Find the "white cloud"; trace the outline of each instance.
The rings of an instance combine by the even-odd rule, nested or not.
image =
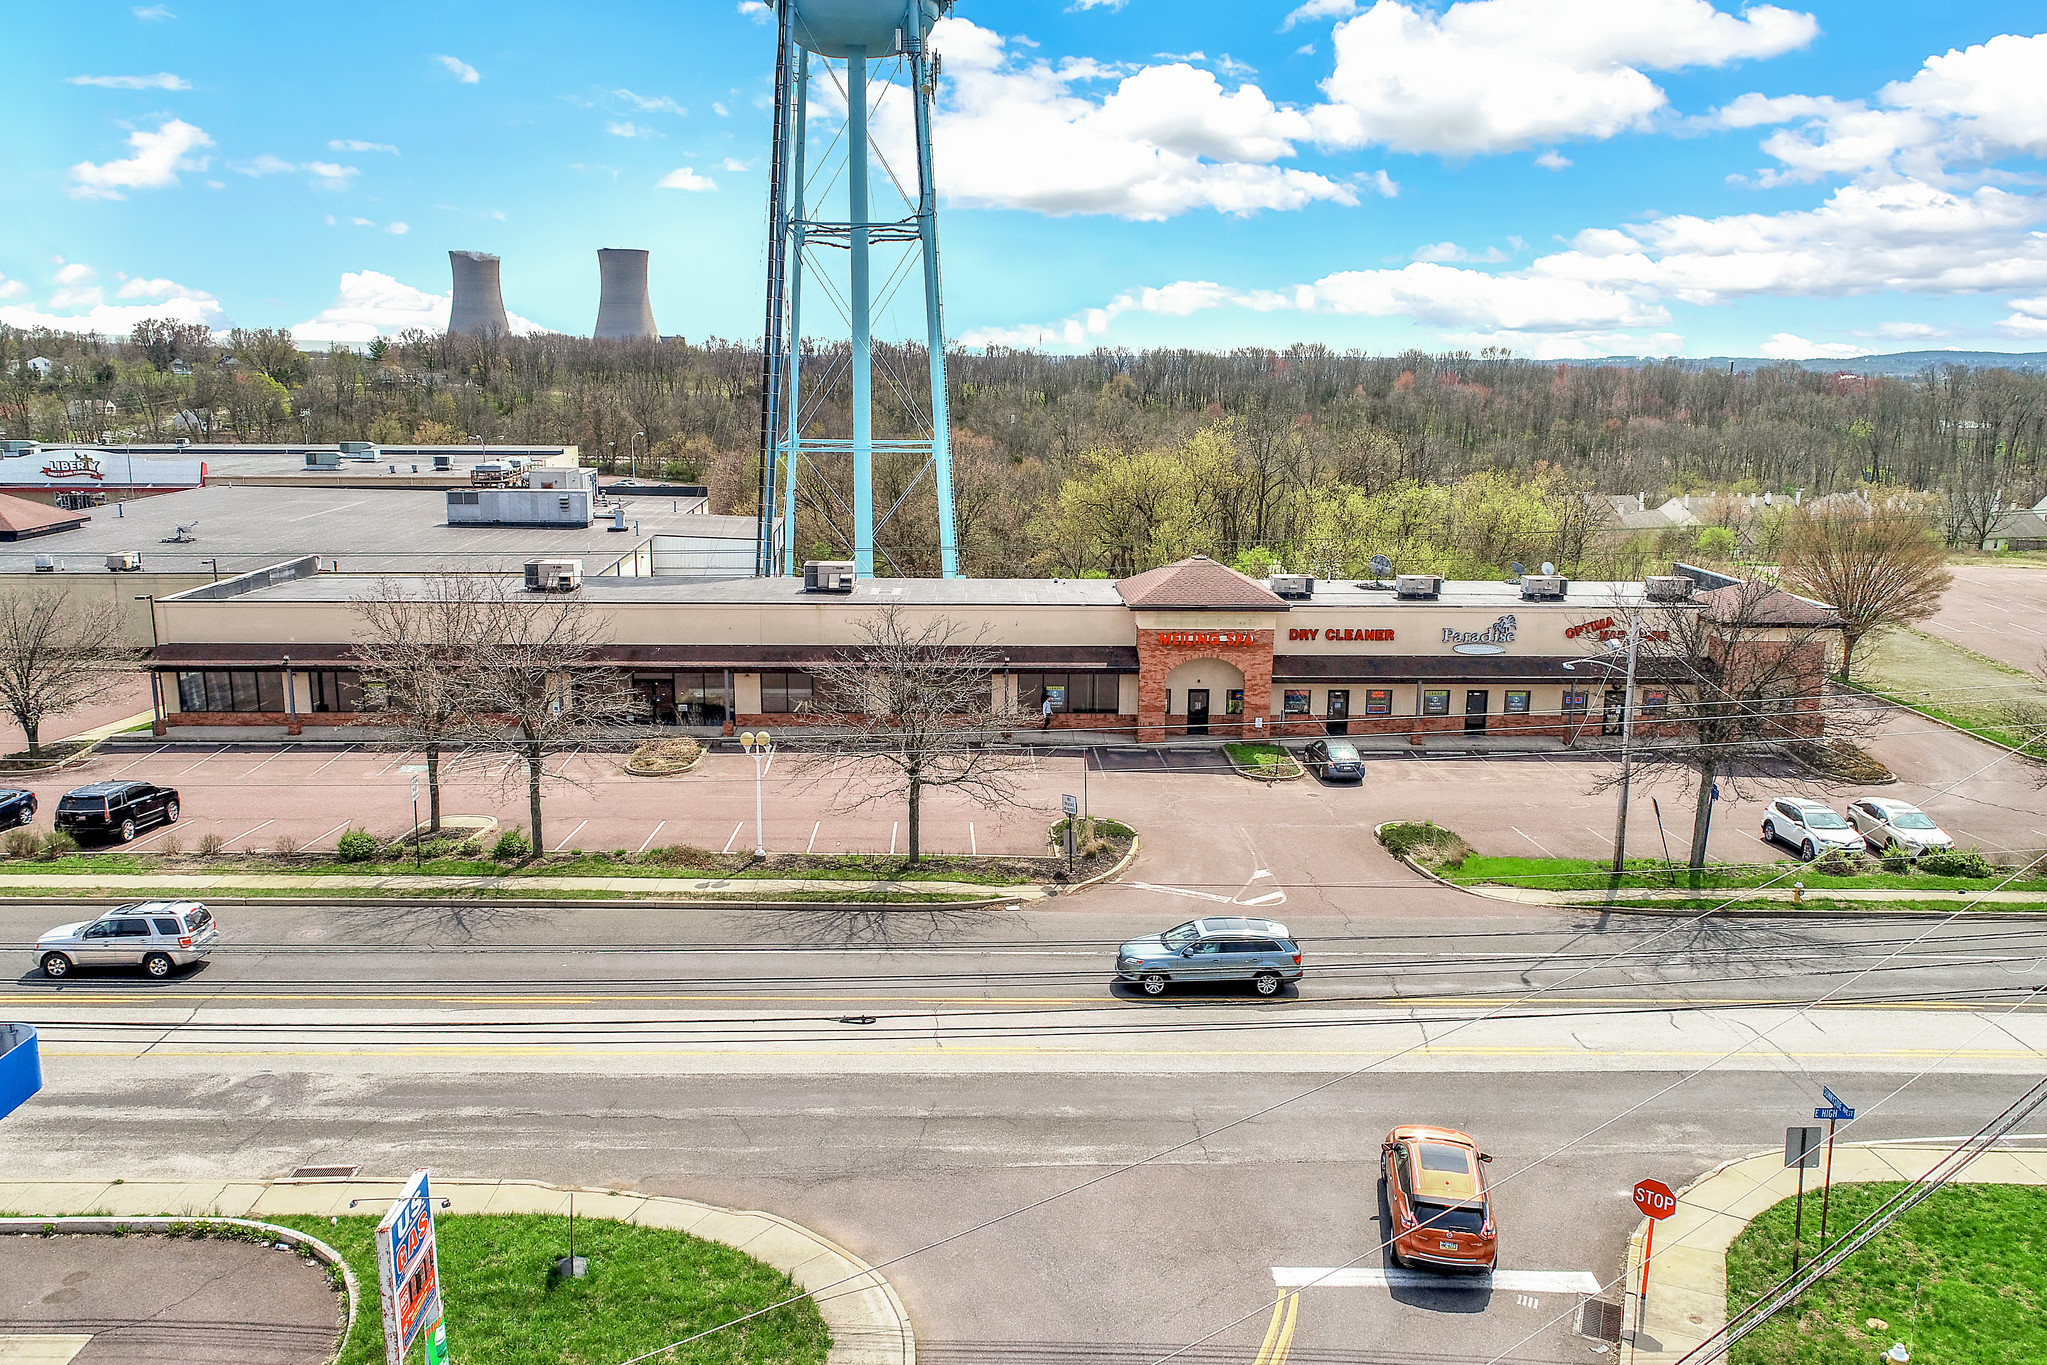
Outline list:
[[[1119,11],[1127,4],[1129,0],[1073,0],[1068,7],[1069,12],[1084,11],[1097,8],[1107,8],[1113,11]]]
[[[75,286],[94,277],[97,273],[94,269],[82,263],[73,262],[61,266],[54,276],[55,282],[62,286]]]
[[[200,301],[212,300],[212,296],[202,291],[194,290],[168,279],[149,279],[138,277],[126,280],[117,292],[117,298],[180,299]]]
[[[175,91],[190,90],[191,86],[186,80],[168,72],[151,75],[104,76],[75,76],[67,79],[70,84],[115,89],[135,90],[156,89]]]
[[[231,163],[231,169],[256,179],[267,175],[293,172],[299,168],[296,164],[266,152],[247,163]]]
[[[67,191],[73,198],[122,199],[124,189],[176,186],[179,170],[204,171],[207,158],[190,156],[195,150],[215,144],[200,128],[175,118],[165,121],[154,131],[134,130],[128,138],[134,156],[99,164],[80,162],[71,168],[71,176],[78,182]]]
[[[1773,334],[1759,349],[1761,354],[1767,358],[1790,360],[1829,359],[1846,359],[1872,354],[1868,348],[1846,343],[1817,343],[1787,332]]]
[[[661,136],[655,129],[627,121],[606,121],[605,131],[611,135],[626,138],[651,138]]]
[[[427,293],[380,272],[367,270],[342,274],[335,302],[312,318],[289,329],[299,344],[339,344],[358,345],[414,327],[437,330],[447,327],[452,295]],[[515,314],[507,314],[513,333],[523,335],[547,330]]]
[[[749,164],[735,157],[726,157],[722,163],[722,169],[728,172],[738,173],[748,171]]]
[[[1281,31],[1290,30],[1298,24],[1325,18],[1349,16],[1358,13],[1357,0],[1308,0],[1286,15]]]
[[[764,25],[770,22],[774,16],[772,9],[762,0],[740,0],[737,6],[737,13],[759,25]]]
[[[134,7],[130,10],[136,18],[145,21],[155,21],[176,18],[175,13],[162,3],[145,7]]]
[[[1336,64],[1322,88],[1331,102],[1313,111],[1320,139],[1331,146],[1382,145],[1400,151],[1456,156],[1500,152],[1573,137],[1605,138],[1644,127],[1669,101],[1647,74],[1776,55],[1808,44],[1820,31],[1814,17],[1768,4],[1748,8],[1738,17],[1717,11],[1708,0],[1463,0],[1437,15],[1396,0],[1379,0],[1368,10],[1335,27]]]
[[[389,154],[395,156],[400,155],[399,149],[394,145],[377,143],[353,139],[333,139],[327,144],[330,150],[353,152],[373,152]]]
[[[689,167],[683,167],[670,172],[658,182],[658,187],[695,192],[714,191],[717,187],[715,181],[708,177],[700,175]]]
[[[1234,306],[1262,312],[1311,307],[1312,296],[1301,292],[1237,291],[1209,281],[1180,281],[1163,287],[1138,289],[1118,296],[1103,307],[1089,310],[1050,324],[978,329],[959,338],[963,346],[1056,347],[1083,347],[1104,336],[1117,317],[1134,312],[1183,318],[1215,307]]]
[[[1509,258],[1496,247],[1489,247],[1483,254],[1470,253],[1453,242],[1445,241],[1423,246],[1415,251],[1412,258],[1416,261],[1430,263],[1466,262],[1501,263]]]
[[[409,225],[402,221],[394,221],[385,228],[386,232],[392,235],[406,235],[409,231]]]
[[[376,227],[375,221],[362,217],[356,217],[351,219],[351,224],[355,226]]]
[[[1881,323],[1869,333],[1859,333],[1891,339],[1926,339],[1948,336],[1947,330],[1926,323],[1901,321]]]
[[[1534,164],[1544,169],[1555,171],[1560,171],[1568,168],[1574,164],[1570,159],[1551,149],[1543,152],[1535,158]]]
[[[28,287],[24,282],[8,278],[0,274],[0,300],[16,298],[20,297],[28,292]]]
[[[1233,214],[1301,207],[1320,200],[1356,205],[1357,189],[1319,174],[1271,164],[1295,155],[1293,142],[1312,133],[1308,119],[1298,111],[1277,106],[1252,84],[1227,91],[1212,73],[1182,62],[1144,67],[1125,76],[1088,61],[1050,62],[1012,55],[1003,36],[957,17],[940,21],[933,43],[943,53],[949,86],[936,126],[949,202],[963,206],[1021,208],[1050,214],[1101,213],[1154,221],[1203,207]],[[878,106],[875,125],[884,145],[908,155],[911,116],[905,99],[892,97]],[[1103,79],[1117,79],[1116,89],[1099,98],[1076,88]],[[1373,182],[1383,194],[1391,179]]]
[[[1639,333],[1591,330],[1536,332],[1495,329],[1481,332],[1441,334],[1442,343],[1461,349],[1476,351],[1495,346],[1537,360],[1587,359],[1615,355],[1670,356],[1682,354],[1685,344],[1682,335],[1663,331],[1645,336]]]
[[[711,106],[713,111],[718,117],[725,118],[730,117],[730,113],[728,107],[723,103],[714,101]]]
[[[144,318],[161,318],[182,323],[198,323],[215,330],[227,325],[224,312],[216,297],[166,279],[126,279],[116,297],[155,301],[129,304],[106,304],[102,290],[87,283],[97,273],[81,263],[63,264],[54,277],[59,286],[43,305],[0,305],[0,324],[26,329],[39,327],[68,332],[125,336]],[[28,291],[17,281],[0,281],[0,299],[20,297]]]
[[[480,82],[480,73],[472,66],[453,56],[438,54],[433,59],[451,74],[455,76],[460,83],[471,84]]]
[[[1999,328],[2007,334],[2018,337],[2047,337],[2047,295],[2038,298],[2009,300],[2008,305],[2013,312],[1998,323]]]
[[[642,112],[663,112],[681,116],[687,113],[687,109],[669,96],[642,96],[628,89],[619,88],[611,92],[614,96]]]
[[[331,162],[312,161],[303,168],[314,176],[313,184],[317,189],[340,190],[348,188],[352,178],[359,174],[358,168]]]

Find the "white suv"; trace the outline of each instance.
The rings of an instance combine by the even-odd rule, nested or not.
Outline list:
[[[59,926],[38,938],[37,949],[43,974],[49,979],[65,979],[76,967],[139,966],[152,978],[164,979],[179,967],[191,965],[209,955],[219,933],[208,908],[201,903],[153,901],[126,905],[97,919]]]
[[[1805,798],[1784,797],[1772,800],[1765,809],[1762,824],[1762,835],[1766,841],[1782,843],[1797,849],[1803,860],[1810,861],[1833,850],[1860,852],[1865,848],[1865,837],[1826,803]]]
[[[1862,798],[1848,804],[1848,817],[1872,850],[1880,853],[1894,844],[1913,859],[1926,852],[1952,850],[1955,846],[1954,838],[1917,807],[1903,801],[1879,798]]]

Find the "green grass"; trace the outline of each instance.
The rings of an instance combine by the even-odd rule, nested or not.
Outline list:
[[[63,875],[147,875],[152,874],[334,876],[370,878],[414,875],[516,878],[545,877],[594,877],[659,879],[945,881],[998,887],[1033,883],[1045,870],[1021,865],[1004,870],[1001,859],[927,855],[913,865],[896,855],[776,855],[764,863],[751,863],[748,855],[731,855],[728,865],[720,865],[725,855],[709,854],[700,863],[657,862],[593,853],[553,856],[521,864],[502,864],[484,859],[430,858],[422,863],[388,859],[354,863],[259,855],[212,857],[188,854],[175,864],[158,857],[112,852],[59,857],[0,860],[0,872]]]
[[[1939,1191],[1907,1213],[1807,1294],[1732,1349],[1732,1365],[1838,1365],[1842,1362],[1873,1362],[1894,1342],[1906,1342],[1913,1360],[1931,1365],[2030,1365],[2047,1358],[2047,1236],[2040,1230],[2047,1215],[2047,1190],[2031,1186],[1955,1185]],[[1730,1311],[1753,1300],[1790,1269],[1795,1201],[1786,1200],[1755,1219],[1727,1251],[1727,1286]],[[1900,1188],[1895,1182],[1838,1185],[1832,1190],[1828,1229],[1836,1237]],[[1807,1196],[1804,1247],[1808,1260],[1817,1246],[1818,1200]],[[1867,1326],[1870,1318],[1887,1323],[1881,1330]]]
[[[1289,776],[1301,771],[1299,764],[1287,750],[1279,745],[1267,743],[1227,743],[1224,748],[1235,764],[1260,776]]]
[[[1732,890],[1719,896],[1707,898],[1662,898],[1651,900],[1621,899],[1597,902],[1597,908],[1638,909],[1672,912],[1713,910],[1727,904],[1731,911],[1740,912],[1761,909],[1776,911],[1793,910],[1861,915],[1895,913],[1921,913],[1950,914],[1967,907],[1972,913],[2047,913],[2047,905],[2037,902],[1986,900],[1980,902],[1965,894],[1952,894],[1948,899],[1888,899],[1877,901],[1849,901],[1810,897],[1801,902],[1757,898],[1732,900],[1739,892]]]
[[[674,1231],[601,1220],[577,1220],[575,1249],[591,1263],[587,1280],[557,1282],[549,1273],[554,1258],[566,1254],[566,1222],[563,1218],[534,1216],[443,1216],[436,1225],[450,1356],[469,1365],[611,1365],[780,1300],[796,1291],[785,1275],[731,1248]],[[830,1336],[814,1304],[805,1299],[684,1348],[669,1358],[683,1365],[823,1365]],[[315,1217],[280,1217],[269,1221],[319,1237],[346,1257],[365,1295],[361,1313],[340,1357],[341,1365],[373,1365],[384,1358],[371,1216],[330,1221]]]
[[[480,888],[363,886],[230,888],[205,894],[208,901],[287,901],[295,899],[391,899],[448,901],[545,900],[616,901],[627,897],[628,892],[586,888],[522,890],[515,885]],[[942,904],[972,902],[999,897],[1000,888],[990,888],[996,894],[985,897],[970,893],[803,890],[779,891],[771,895],[708,891],[634,893],[633,899],[661,902],[810,903],[825,905],[860,904]],[[75,882],[10,886],[0,893],[0,902],[16,903],[110,889]],[[192,898],[192,888],[152,888],[120,887],[116,897],[125,900]]]
[[[2024,748],[2031,734],[2012,714],[2014,708],[2047,708],[2047,688],[2022,670],[1919,631],[1901,630],[1886,633],[1863,649],[1853,682],[1862,689],[2008,747]]]
[[[1456,870],[1473,855],[1470,847],[1460,836],[1431,822],[1388,822],[1377,830],[1377,836],[1382,845],[1397,857],[1409,858],[1424,866],[1443,873]]]
[[[1998,886],[2003,876],[1983,879],[1875,872],[1850,876],[1827,875],[1814,865],[1789,863],[1712,865],[1695,879],[1686,866],[1655,859],[1627,859],[1627,870],[1616,878],[1605,861],[1578,859],[1499,857],[1471,854],[1454,870],[1445,870],[1445,878],[1463,884],[1509,885],[1562,891],[1660,888],[1739,889],[1771,883],[1784,888],[1800,882],[1810,891],[1827,889],[1902,890],[1982,890],[1995,886],[2006,892],[2047,892],[2047,877],[2029,876]]]

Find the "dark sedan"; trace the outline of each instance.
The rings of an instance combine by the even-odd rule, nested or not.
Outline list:
[[[179,793],[174,789],[143,782],[113,781],[90,784],[69,792],[59,800],[54,819],[55,828],[79,839],[114,839],[125,842],[133,839],[140,828],[150,825],[175,823],[180,815]]]
[[[1364,765],[1358,749],[1346,740],[1339,739],[1313,740],[1302,753],[1303,764],[1325,781],[1363,781]]]
[[[32,791],[0,788],[0,828],[29,825],[33,820],[38,808],[37,797]]]

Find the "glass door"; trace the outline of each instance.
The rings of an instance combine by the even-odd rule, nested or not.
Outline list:
[[[1187,734],[1205,736],[1209,734],[1209,689],[1189,689],[1187,695]]]
[[[1349,690],[1345,689],[1330,689],[1327,694],[1327,704],[1325,725],[1326,733],[1330,735],[1345,735],[1349,734],[1348,723]]]
[[[1484,734],[1487,729],[1490,690],[1480,689],[1467,690],[1467,696],[1464,721],[1464,732],[1468,734]]]

